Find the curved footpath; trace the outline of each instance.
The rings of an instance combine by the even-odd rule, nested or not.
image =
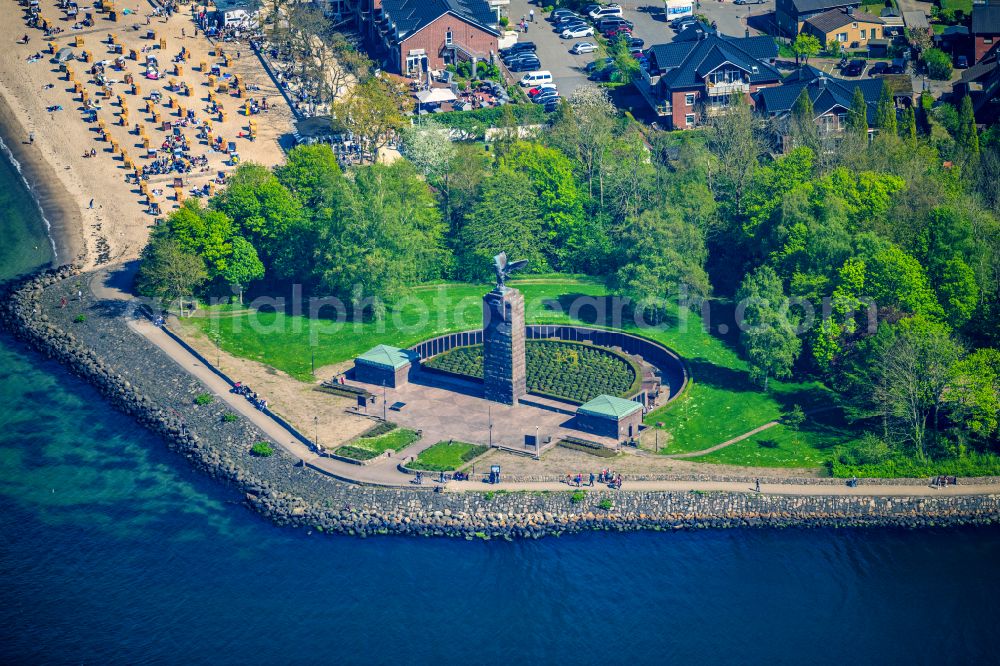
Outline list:
[[[78,296],[89,278],[66,266],[6,286],[0,296],[0,325],[44,355],[57,360],[96,387],[112,405],[163,437],[168,446],[185,456],[193,466],[241,491],[247,505],[279,524],[350,534],[404,533],[425,535],[531,537],[588,529],[620,530],[758,526],[842,526],[992,524],[1000,521],[1000,488],[985,479],[937,491],[916,480],[866,485],[850,489],[836,481],[786,478],[763,484],[761,494],[751,491],[749,479],[626,480],[624,490],[588,489],[581,496],[558,482],[513,482],[490,486],[473,482],[451,482],[441,489],[433,481],[416,488],[394,467],[356,466],[316,457],[299,437],[229,392],[224,379],[157,328],[133,319],[134,305],[117,297],[102,276],[91,295]],[[281,447],[269,458],[251,456],[251,443],[267,438]],[[193,399],[207,387],[221,398],[209,405],[196,406]],[[231,410],[242,417],[232,423],[221,418]]]

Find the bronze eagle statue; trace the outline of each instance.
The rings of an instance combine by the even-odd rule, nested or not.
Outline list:
[[[526,259],[508,263],[506,252],[502,252],[494,257],[494,268],[497,282],[496,287],[499,291],[505,289],[505,280],[514,272],[523,268],[528,263]]]

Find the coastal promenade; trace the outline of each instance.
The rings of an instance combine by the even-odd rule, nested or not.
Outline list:
[[[387,458],[371,465],[354,465],[319,455],[296,434],[264,412],[257,409],[242,396],[230,393],[231,385],[207,362],[193,354],[152,322],[129,315],[128,327],[155,346],[235,411],[248,420],[292,456],[308,467],[341,480],[364,485],[431,489],[441,485],[446,493],[492,492],[570,492],[578,489],[561,481],[508,481],[488,485],[478,481],[448,481],[442,484],[435,481],[432,472],[426,475],[424,484],[415,487],[414,478],[396,468],[399,461],[414,456],[438,440],[432,433],[426,433],[422,439],[393,458]],[[939,487],[909,483],[868,485],[863,482],[851,488],[843,481],[807,479],[797,482],[793,475],[776,480],[772,477],[761,482],[759,494],[783,496],[820,497],[930,497],[998,494],[1000,490],[998,484],[979,482]],[[758,494],[754,479],[736,480],[629,480],[626,476],[624,488],[630,491],[663,493],[716,492]],[[109,281],[110,271],[102,271],[91,282],[91,291],[99,299],[131,301],[132,296]],[[128,282],[128,273],[119,272],[115,277],[117,283]],[[604,486],[598,485],[590,488],[583,486],[580,490],[607,490]]]

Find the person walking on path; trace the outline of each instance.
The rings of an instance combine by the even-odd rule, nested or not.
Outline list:
[[[530,22],[534,22],[534,10],[532,9],[530,10],[529,11],[529,18]]]
[[[760,493],[760,479],[758,478],[755,483],[755,488],[756,492]]]
[[[29,144],[33,144],[35,139],[35,132],[33,131],[29,133]]]

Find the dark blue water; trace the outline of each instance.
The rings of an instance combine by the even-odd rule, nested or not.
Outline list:
[[[361,539],[322,536],[273,527],[239,505],[234,493],[197,475],[132,422],[107,409],[92,389],[0,336],[0,663],[401,663],[418,662],[719,663],[995,663],[1000,644],[996,629],[1000,584],[1000,530],[892,531],[732,531],[626,535],[594,534],[515,543],[395,538]],[[0,209],[1,230],[35,247],[46,247],[39,222],[19,209]],[[23,259],[3,267],[7,274],[25,269]],[[0,189],[18,187],[8,171]]]

